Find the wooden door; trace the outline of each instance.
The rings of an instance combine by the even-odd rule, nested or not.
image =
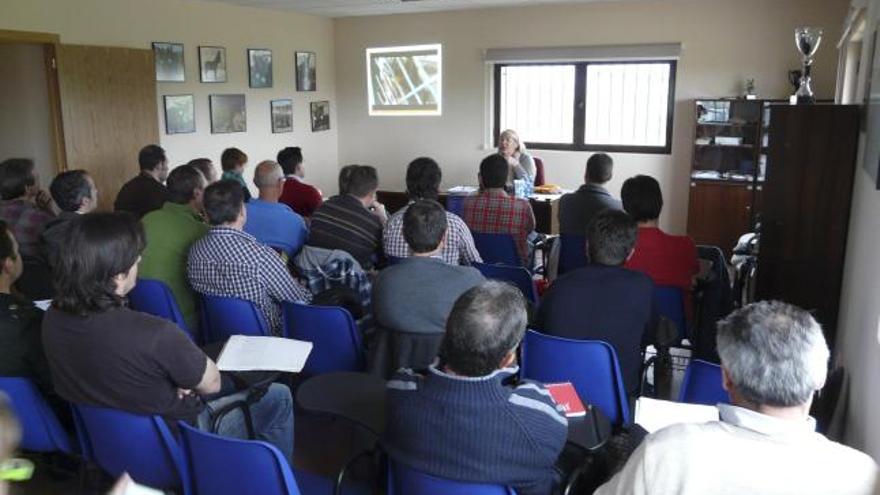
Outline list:
[[[69,169],[86,169],[95,180],[99,193],[99,209],[109,211],[121,186],[138,173],[137,155],[140,148],[148,144],[159,144],[159,136],[155,78],[152,50],[72,45],[60,45],[57,54],[57,61],[67,164]]]
[[[753,190],[751,185],[721,181],[691,181],[688,220],[688,235],[692,237],[697,244],[715,245],[721,248],[728,259],[736,242],[741,235],[751,231],[752,205]]]

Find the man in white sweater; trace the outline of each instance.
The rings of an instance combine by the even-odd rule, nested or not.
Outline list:
[[[718,325],[717,341],[725,389],[730,395],[732,406],[719,404],[720,421],[697,424],[673,425],[648,436],[617,475],[598,490],[596,494],[730,495],[747,493],[807,495],[812,494],[871,494],[878,467],[868,455],[829,440],[815,431],[815,421],[808,415],[814,392],[822,388],[826,378],[829,353],[821,328],[809,313],[796,307],[775,301],[752,304],[732,314]]]

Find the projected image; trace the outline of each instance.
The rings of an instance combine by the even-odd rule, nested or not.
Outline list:
[[[372,48],[367,50],[368,79],[370,103],[370,115],[441,115],[441,90],[442,76],[441,45],[422,45],[416,46],[381,48]]]

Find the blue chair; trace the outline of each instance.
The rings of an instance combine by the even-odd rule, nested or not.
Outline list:
[[[510,266],[522,266],[523,264],[519,256],[516,243],[512,235],[504,234],[473,233],[475,245],[484,263],[491,264],[502,264]]]
[[[363,371],[365,367],[365,360],[360,331],[350,313],[343,308],[335,306],[315,306],[292,302],[283,302],[282,306],[285,337],[312,342],[313,349],[301,373],[305,376],[312,376],[324,373],[343,371]]]
[[[503,281],[507,282],[517,287],[523,294],[527,300],[534,304],[538,304],[538,296],[534,281],[530,273],[524,268],[518,266],[494,265],[483,263],[474,262],[473,266],[477,268],[486,278]]]
[[[405,257],[387,256],[386,256],[388,263],[389,267],[391,265],[395,265],[406,259]]]
[[[502,485],[472,483],[450,480],[436,477],[417,471],[402,464],[389,459],[387,495],[517,495],[513,489]]]
[[[715,405],[719,403],[729,404],[729,394],[723,389],[721,366],[701,360],[692,360],[686,369],[680,391],[678,401],[696,404]]]
[[[22,435],[21,447],[26,450],[36,452],[62,452],[68,454],[74,454],[73,445],[70,438],[61,425],[58,419],[34,383],[30,379],[21,377],[0,377],[0,390],[7,394],[11,400],[11,406],[22,427]]]
[[[551,336],[528,330],[522,345],[521,366],[522,377],[545,383],[564,382],[571,382],[582,401],[599,408],[614,425],[623,426],[630,424],[630,412],[617,357],[613,348],[607,343],[600,341],[576,340]]]
[[[581,235],[561,234],[559,238],[560,246],[557,274],[561,275],[579,268],[586,266],[588,262],[586,254],[586,237]]]
[[[163,418],[159,416],[144,416],[107,408],[75,404],[73,408],[78,434],[88,446],[89,457],[114,478],[126,472],[137,482],[160,490],[174,490],[187,495],[191,494],[188,474],[182,450],[170,432]]]
[[[671,321],[677,327],[679,340],[686,338],[688,335],[684,303],[684,298],[681,289],[677,287],[659,285],[655,286],[654,295],[656,305],[658,313]]]
[[[193,495],[234,495],[249,494],[272,495],[298,495],[302,493],[310,495],[331,494],[335,488],[332,480],[298,471],[295,477],[289,463],[277,448],[267,442],[229,438],[203,432],[180,421],[181,443],[188,462]]]
[[[225,340],[232,335],[271,336],[271,331],[261,312],[252,302],[236,298],[201,294],[202,320],[202,333],[204,342],[208,343]]]
[[[457,194],[449,194],[446,199],[446,210],[460,217],[463,217],[464,205],[464,201],[467,195]]]
[[[196,341],[194,334],[187,326],[172,291],[165,283],[159,280],[139,278],[134,288],[129,292],[128,297],[131,309],[143,312],[172,321],[188,335],[192,341]]]

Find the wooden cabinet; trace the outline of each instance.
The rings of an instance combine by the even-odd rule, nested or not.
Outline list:
[[[739,236],[750,231],[752,225],[753,193],[753,186],[723,181],[692,181],[690,185],[690,196],[688,216],[688,234],[699,244],[719,246],[729,255]]]

